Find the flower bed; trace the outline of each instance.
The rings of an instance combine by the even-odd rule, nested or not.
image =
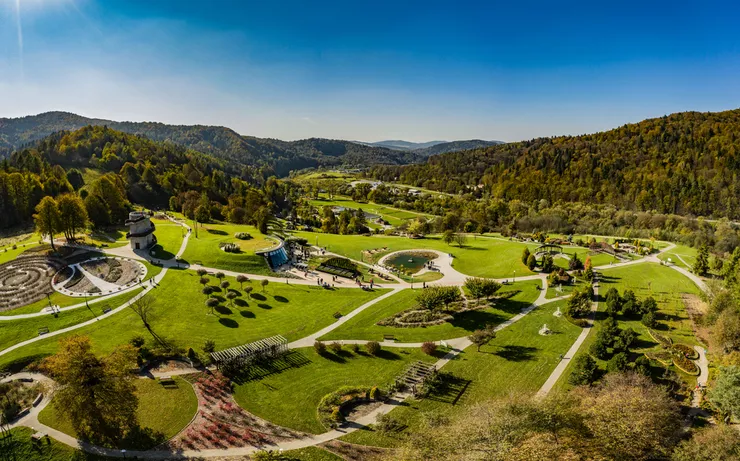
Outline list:
[[[644,354],[648,359],[657,361],[666,366],[670,366],[673,361],[673,355],[666,351],[659,351],[655,352],[648,352]]]
[[[672,346],[673,350],[681,354],[686,358],[691,360],[695,360],[699,358],[699,355],[697,351],[691,347],[683,344],[676,344]]]
[[[697,365],[692,361],[688,359],[681,353],[675,353],[673,356],[673,362],[676,367],[688,374],[693,375],[699,375],[700,371]]]
[[[647,329],[651,337],[657,342],[664,347],[669,348],[672,346],[672,339],[669,337],[661,334],[651,329]]]
[[[381,393],[377,387],[361,387],[345,386],[323,397],[318,406],[317,411],[320,422],[328,429],[334,429],[344,422],[345,418],[342,410],[359,403],[362,403],[381,399]]]

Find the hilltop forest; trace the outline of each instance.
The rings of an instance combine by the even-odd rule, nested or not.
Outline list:
[[[369,176],[387,181],[396,180],[402,183],[450,193],[471,193],[477,197],[489,197],[507,200],[600,203],[622,209],[697,216],[739,218],[740,212],[740,109],[716,113],[685,112],[626,125],[609,131],[579,136],[565,136],[537,139],[433,156],[426,163],[403,166],[377,166],[370,169]]]

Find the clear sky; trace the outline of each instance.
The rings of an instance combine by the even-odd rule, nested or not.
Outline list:
[[[652,117],[685,110],[716,111],[740,107],[740,1],[700,1],[480,1],[301,1],[31,0],[0,0],[0,117],[14,117],[58,109],[107,119],[229,126],[242,134],[287,139],[322,137],[362,140],[403,139],[414,141],[480,138],[511,141],[541,136],[593,132]]]

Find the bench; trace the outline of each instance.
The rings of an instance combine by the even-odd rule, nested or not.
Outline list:
[[[107,314],[107,313],[111,312],[112,309],[109,307],[103,309],[103,314]]]
[[[396,341],[396,339],[394,335],[384,335],[383,337],[383,341]]]
[[[338,319],[342,317],[342,314],[338,311],[334,313],[333,316],[336,319]]]
[[[175,383],[174,379],[170,376],[163,376],[159,377],[159,382],[162,384],[173,384]]]
[[[42,327],[38,329],[38,335],[40,336],[49,333],[49,328],[47,327]]]

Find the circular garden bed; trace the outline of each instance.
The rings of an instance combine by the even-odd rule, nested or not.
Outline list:
[[[65,262],[57,258],[42,256],[19,257],[11,262],[0,265],[0,311],[11,310],[41,300],[52,291],[51,282],[54,274],[65,266]]]

